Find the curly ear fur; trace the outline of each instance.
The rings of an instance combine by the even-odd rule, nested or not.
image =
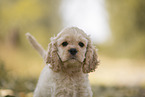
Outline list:
[[[97,54],[95,49],[92,45],[89,39],[88,47],[87,48],[86,57],[83,64],[83,72],[86,73],[92,72],[96,70],[94,69],[96,69],[99,62],[97,59],[98,59]]]
[[[51,67],[50,67],[53,71],[57,72],[60,71],[61,67],[61,61],[57,53],[57,51],[56,42],[53,40],[51,40],[51,44],[50,42],[48,46],[48,51],[46,57],[46,63],[50,63]]]

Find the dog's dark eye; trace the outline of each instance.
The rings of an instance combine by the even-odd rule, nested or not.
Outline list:
[[[80,42],[79,41],[79,46],[82,47],[84,47],[84,43]]]
[[[68,42],[64,42],[63,41],[62,46],[64,46],[64,47],[68,45]]]

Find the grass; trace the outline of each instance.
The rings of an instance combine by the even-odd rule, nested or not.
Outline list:
[[[92,86],[92,88],[94,95],[93,97],[145,97],[145,87],[134,87],[120,86],[109,86],[100,85],[96,86]]]

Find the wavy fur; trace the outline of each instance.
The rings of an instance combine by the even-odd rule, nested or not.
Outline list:
[[[88,73],[95,71],[99,62],[98,61],[97,52],[96,54],[95,48],[94,48],[88,35],[85,34],[84,31],[76,27],[69,27],[71,28],[66,28],[59,33],[56,37],[51,38],[51,41],[48,46],[48,51],[46,52],[36,40],[33,36],[28,33],[27,36],[28,39],[32,45],[39,53],[43,58],[47,64],[42,71],[36,88],[34,93],[34,97],[92,97],[92,93],[88,78]],[[76,49],[77,52],[76,55],[71,55],[71,53],[69,52],[71,48]],[[62,45],[63,42],[67,42],[67,45],[65,46]],[[79,45],[80,42],[83,43],[83,47]]]

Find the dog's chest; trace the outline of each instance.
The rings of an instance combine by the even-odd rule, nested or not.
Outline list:
[[[55,82],[53,86],[53,95],[55,95],[55,97],[60,97],[62,95],[66,95],[63,97],[81,97],[79,96],[81,92],[85,92],[83,88],[87,88],[87,85],[85,85],[86,81],[87,80],[83,80],[87,77],[83,75],[78,76],[77,74],[77,76],[73,76],[61,75],[62,76],[57,76],[52,80]]]
[[[88,78],[88,74],[80,73],[77,74],[72,76],[68,76],[67,74],[60,72],[58,73],[54,72],[47,68],[44,68],[43,72],[41,74],[40,78],[38,82],[37,87],[35,90],[34,97],[92,97],[91,87],[90,86]]]

